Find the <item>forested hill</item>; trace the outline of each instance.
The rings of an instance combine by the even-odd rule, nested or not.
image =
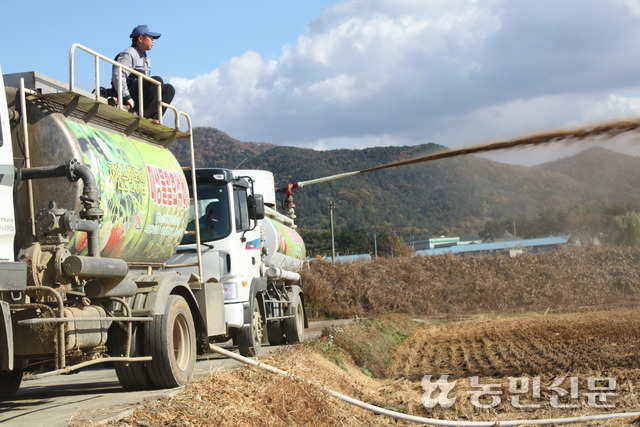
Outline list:
[[[194,143],[196,147],[195,157],[197,167],[216,167],[234,169],[244,160],[255,156],[276,146],[273,144],[249,142],[242,142],[217,129],[213,128],[198,127],[194,129]],[[189,147],[187,143],[179,141],[171,145],[170,148],[183,166],[189,164]]]
[[[393,230],[404,234],[416,232],[417,236],[451,233],[478,232],[485,221],[523,214],[532,215],[544,208],[567,208],[595,201],[614,202],[640,198],[640,159],[595,147],[574,156],[543,165],[530,167],[505,164],[473,156],[468,156],[367,173],[331,182],[313,185],[296,190],[294,194],[299,226],[306,229],[329,229],[329,200],[335,203],[334,217],[336,226],[342,229]],[[198,153],[197,166],[234,168],[242,162],[241,168],[254,168],[273,171],[278,185],[352,171],[420,156],[448,148],[435,144],[398,147],[379,147],[356,150],[347,149],[324,151],[237,141],[220,131],[209,128],[195,128],[194,137]],[[186,152],[175,150],[181,164],[186,164]]]

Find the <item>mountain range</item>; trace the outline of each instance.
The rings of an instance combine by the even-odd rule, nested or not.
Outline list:
[[[329,229],[329,201],[335,204],[334,215],[335,227],[348,230],[357,229],[395,231],[426,236],[450,233],[471,233],[480,230],[484,222],[521,214],[534,215],[541,209],[554,208],[564,209],[592,202],[622,202],[640,198],[640,158],[619,153],[603,148],[593,147],[572,156],[535,166],[522,166],[502,163],[475,156],[466,156],[360,174],[340,180],[303,187],[294,191],[298,226],[304,229]],[[213,128],[195,128],[196,167],[215,167],[270,170],[275,174],[276,186],[372,167],[449,149],[441,145],[430,143],[413,146],[399,146],[321,151],[270,144],[237,141],[221,131]],[[188,157],[187,145],[178,141],[170,147],[182,165],[186,165]]]

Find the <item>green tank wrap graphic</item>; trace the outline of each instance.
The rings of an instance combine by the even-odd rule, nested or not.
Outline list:
[[[106,213],[100,225],[100,235],[101,257],[120,258],[130,262],[164,262],[172,255],[183,236],[189,213],[189,200],[187,184],[180,166],[174,156],[162,147],[128,138],[122,135],[89,127],[72,121],[66,121],[76,136],[84,157],[82,161],[89,167],[96,179],[100,196],[100,208]],[[72,253],[86,254],[87,239],[86,232],[76,232],[68,246]]]
[[[277,252],[293,258],[303,260],[306,255],[306,249],[303,241],[300,235],[293,229],[277,221],[267,218],[266,220],[270,221],[276,227],[278,240],[277,247]]]

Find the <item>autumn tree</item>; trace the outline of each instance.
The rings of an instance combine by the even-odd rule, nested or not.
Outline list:
[[[613,226],[615,238],[615,243],[630,246],[640,246],[640,214],[635,211],[629,211],[621,215],[615,216]]]

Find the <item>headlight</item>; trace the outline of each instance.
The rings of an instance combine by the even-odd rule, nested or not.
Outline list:
[[[225,283],[224,282],[223,287],[224,300],[232,300],[236,299],[238,295],[237,290],[237,284],[235,283]]]

